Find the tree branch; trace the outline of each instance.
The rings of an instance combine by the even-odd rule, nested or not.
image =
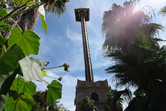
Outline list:
[[[41,4],[30,7],[28,9],[22,10],[21,9],[26,7],[26,4],[24,4],[19,7],[17,7],[7,15],[0,19],[0,22],[4,20],[8,19],[15,16],[25,12],[27,12],[42,5],[45,3],[41,3]]]

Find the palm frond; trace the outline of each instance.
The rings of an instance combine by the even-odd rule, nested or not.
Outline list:
[[[66,9],[65,7],[65,3],[69,1],[65,0],[54,0],[56,1],[53,0],[51,2],[50,0],[47,4],[46,2],[45,8],[47,12],[51,12],[55,14],[58,14],[59,15],[64,13]]]
[[[128,106],[125,110],[126,111],[133,111],[134,108],[134,111],[149,111],[147,110],[146,110],[146,106],[147,102],[146,98],[140,96],[136,96],[138,97],[133,98],[129,105]]]
[[[137,43],[138,41],[142,43],[141,47],[144,46],[147,48],[152,49],[153,48],[158,45],[153,39],[154,36],[158,31],[163,29],[163,26],[159,24],[154,23],[150,23],[152,16],[146,9],[146,14],[142,7],[142,9],[135,12],[134,9],[134,5],[133,1],[129,1],[131,2],[125,2],[123,5],[123,7],[119,5],[115,4],[113,4],[111,10],[107,11],[104,12],[102,28],[102,32],[105,36],[106,37],[105,41],[103,45],[103,49],[109,51],[113,51],[118,49],[124,51],[126,51],[129,46],[134,43]],[[138,35],[142,37],[144,39],[138,39]],[[147,43],[148,43],[148,47],[147,47]],[[146,42],[145,40],[146,38]]]
[[[159,30],[163,30],[163,26],[159,24],[149,22],[151,21],[152,15],[148,13],[145,13],[142,9],[138,11],[134,12],[133,4],[129,2],[125,2],[123,7],[113,3],[112,9],[104,13],[102,28],[102,31],[106,38],[103,47],[106,52],[106,57],[111,58],[117,62],[114,65],[106,69],[106,72],[114,75],[112,79],[116,86],[117,87],[128,87],[133,86],[139,88],[135,92],[135,96],[128,106],[125,111],[162,111],[166,110],[165,105],[163,104],[160,105],[159,103],[163,103],[164,99],[160,97],[166,97],[166,93],[163,93],[162,88],[165,92],[166,80],[166,49],[164,45],[161,49],[158,42],[163,40],[155,37]],[[111,99],[114,103],[121,98],[122,94],[120,90],[113,96],[114,100]],[[164,110],[161,109],[165,108]]]
[[[166,15],[166,6],[165,6],[160,10],[159,14]]]

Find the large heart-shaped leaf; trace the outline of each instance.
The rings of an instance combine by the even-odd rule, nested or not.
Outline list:
[[[36,55],[38,54],[39,48],[40,43],[39,42],[40,39],[37,34],[36,34],[30,30],[26,30],[22,36],[22,34],[21,30],[17,27],[15,29],[14,27],[11,31],[11,32],[8,43],[9,46],[14,46],[12,45],[17,44],[23,51],[25,55],[35,54]]]
[[[20,77],[16,78],[13,82],[12,87],[11,85],[10,90],[15,91],[19,94],[23,93],[27,93],[31,95],[34,95],[36,92],[36,87],[37,87],[35,83],[34,85],[34,83],[30,81],[31,82],[25,82],[25,80],[23,78]]]
[[[30,95],[26,93],[19,96],[19,97],[14,100],[13,97],[9,97],[8,96],[7,101],[5,105],[6,111],[31,111],[32,107],[35,103],[33,97]]]
[[[57,81],[55,80],[54,79],[48,87],[47,98],[47,104],[46,102],[47,106],[53,103],[54,102],[56,101],[54,100],[60,99],[62,94],[62,85]]]
[[[36,94],[36,86],[37,88],[36,84],[30,81],[25,83],[24,92],[28,93],[32,95]]]
[[[5,105],[6,111],[29,111],[33,108],[32,107],[35,103],[33,97],[30,95],[34,95],[36,92],[36,85],[32,82],[25,82],[25,80],[23,78],[19,77],[17,78],[13,81],[12,87],[11,85],[10,89],[11,91],[15,91],[17,93],[12,95],[13,96],[8,97],[7,101]]]
[[[21,68],[23,72],[24,79],[27,81],[36,80],[42,81],[43,79],[43,75],[40,67],[39,64],[33,61],[28,57],[25,57],[25,58],[19,61]]]
[[[24,53],[22,51],[19,46],[15,46],[15,47],[11,49],[1,57],[0,58],[0,87],[1,89],[4,82],[8,77],[12,75],[17,67],[18,63],[18,61],[25,57]],[[6,88],[10,87],[11,86],[7,86]]]
[[[11,85],[10,90],[18,92],[18,94],[21,94],[23,92],[25,84],[25,80],[23,78],[20,77],[16,78],[13,82],[12,87]]]
[[[9,91],[14,79],[15,79],[16,73],[17,75],[16,70],[13,74],[6,79],[3,79],[2,77],[0,80],[0,82],[2,78],[2,80],[3,81],[4,81],[0,89],[0,96],[2,94],[6,95]],[[7,74],[7,76],[8,76],[8,75]]]
[[[0,57],[0,75],[6,75],[10,73],[12,71],[14,71],[17,66],[19,60],[20,60],[25,57],[24,53],[22,51],[19,46],[16,46],[10,50],[6,53],[5,54],[4,56]]]

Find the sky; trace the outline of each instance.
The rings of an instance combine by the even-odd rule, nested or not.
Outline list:
[[[62,68],[47,70],[47,75],[49,76],[58,77],[62,76],[64,78],[61,82],[63,86],[62,93],[62,98],[60,101],[65,107],[71,111],[75,110],[74,102],[75,94],[75,87],[77,83],[77,79],[85,80],[84,61],[83,52],[82,39],[81,30],[81,26],[80,22],[75,22],[74,8],[90,8],[90,21],[86,22],[90,49],[91,59],[94,77],[95,81],[107,79],[110,86],[114,89],[114,83],[111,79],[112,75],[106,73],[104,70],[110,66],[114,64],[114,61],[109,58],[104,58],[104,52],[102,49],[102,45],[105,39],[101,31],[102,19],[104,11],[108,11],[111,7],[113,3],[118,3],[116,4],[122,5],[125,0],[70,0],[70,2],[66,3],[66,10],[64,14],[59,17],[50,13],[46,15],[47,29],[47,33],[46,35],[44,29],[42,29],[41,21],[40,18],[36,26],[35,31],[41,38],[40,43],[40,48],[39,53],[35,58],[50,62],[49,67],[53,67],[61,65],[64,63],[68,63],[70,65],[69,72],[65,72]],[[164,26],[166,26],[166,15],[165,17],[158,14],[159,9],[166,4],[166,0],[139,0],[142,2],[137,7],[147,6],[151,6],[151,8],[156,14],[153,20],[154,22],[162,24]],[[38,89],[45,90],[47,85],[44,83],[35,82],[39,86]],[[166,31],[161,31],[159,36],[164,39],[164,35],[166,35]],[[54,79],[46,77],[45,79],[50,82]],[[163,44],[165,43],[160,43]]]

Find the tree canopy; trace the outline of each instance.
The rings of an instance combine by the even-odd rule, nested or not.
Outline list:
[[[113,58],[116,62],[116,64],[106,69],[107,72],[114,74],[115,83],[117,87],[136,87],[136,90],[134,92],[135,97],[130,101],[128,107],[124,110],[127,111],[162,111],[166,109],[165,106],[166,90],[165,84],[166,82],[166,53],[165,46],[160,47],[158,43],[162,39],[158,38],[155,38],[156,33],[164,27],[160,24],[152,23],[151,20],[151,16],[149,12],[147,14],[143,9],[135,11],[134,8],[135,1],[129,1],[131,2],[126,2],[121,6],[113,3],[112,9],[104,13],[102,28],[102,30],[106,38],[103,47],[106,51],[107,57]]]
[[[31,81],[36,80],[41,82],[45,82],[47,85],[46,102],[46,106],[48,106],[55,102],[56,100],[61,98],[62,90],[62,86],[59,82],[63,77],[58,78],[50,83],[43,79],[46,75],[46,70],[45,72],[46,67],[49,63],[42,60],[29,57],[32,54],[37,55],[39,51],[40,41],[39,43],[40,37],[36,33],[32,31],[38,18],[36,18],[34,16],[40,13],[41,18],[42,26],[47,33],[47,25],[45,21],[45,11],[44,6],[47,11],[56,14],[62,14],[65,10],[65,6],[66,0],[1,0],[0,3],[0,111],[4,110],[9,111],[30,111],[35,104],[35,102],[32,96],[36,94],[36,88],[37,88],[36,84]],[[68,71],[69,65],[65,63],[64,64],[53,68],[65,67],[64,68],[65,71]]]

